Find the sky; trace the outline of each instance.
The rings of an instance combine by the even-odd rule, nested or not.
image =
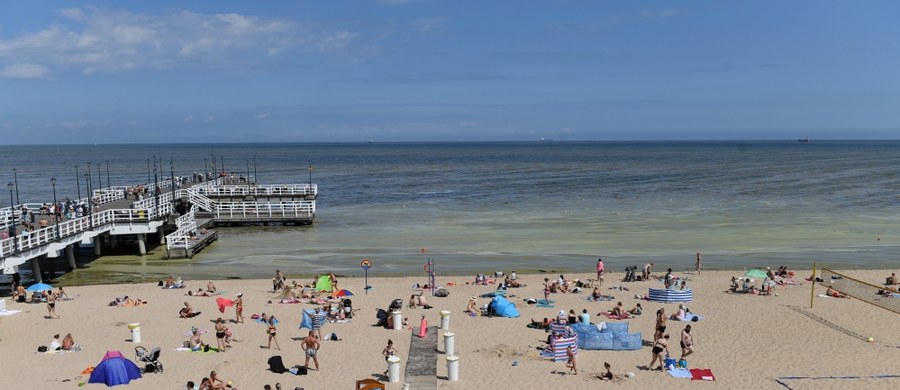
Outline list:
[[[899,139],[900,133],[900,2],[893,1],[501,1],[384,0],[332,1],[208,1],[4,1],[0,7],[0,144],[280,142],[366,142],[612,140]]]

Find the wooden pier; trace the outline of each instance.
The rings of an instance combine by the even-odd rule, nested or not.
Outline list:
[[[212,228],[218,226],[249,225],[302,225],[314,223],[317,188],[314,184],[259,185],[245,181],[241,183],[220,179],[186,185],[181,188],[171,180],[158,183],[159,193],[150,190],[146,197],[137,201],[126,199],[127,187],[110,187],[93,191],[90,197],[77,200],[76,204],[94,204],[84,216],[58,222],[45,215],[38,217],[50,221],[37,224],[33,232],[21,233],[20,210],[8,207],[0,210],[0,231],[20,232],[0,241],[0,266],[4,274],[16,273],[20,265],[30,260],[36,277],[40,279],[39,258],[65,256],[71,268],[75,268],[74,245],[93,245],[95,255],[100,256],[103,242],[113,249],[121,242],[136,241],[140,255],[146,254],[147,233],[157,233],[160,243],[165,243],[166,257],[191,257],[218,239],[218,232]],[[38,211],[43,204],[25,204],[30,210]]]

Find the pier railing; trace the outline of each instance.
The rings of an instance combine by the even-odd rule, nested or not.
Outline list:
[[[289,201],[291,202],[271,203],[241,202],[219,202],[213,213],[214,218],[286,218],[290,217],[299,218],[312,218],[315,213],[315,201]]]
[[[301,184],[286,184],[284,185],[267,185],[263,186],[245,185],[198,186],[197,190],[202,194],[209,196],[274,196],[313,195],[317,195],[317,185]]]
[[[166,241],[167,249],[181,249],[188,250],[191,246],[190,242],[192,239],[192,233],[195,233],[196,229],[196,222],[195,218],[196,206],[194,206],[190,212],[177,218],[176,223],[177,230],[174,232],[166,236]]]
[[[20,233],[15,236],[0,241],[0,259],[17,253],[36,249],[53,242],[88,231],[95,231],[102,232],[108,230],[112,224],[135,224],[140,223],[144,224],[152,220],[162,218],[172,213],[173,209],[170,203],[161,203],[159,208],[135,209],[112,209],[103,211],[63,222],[39,229],[32,232]]]

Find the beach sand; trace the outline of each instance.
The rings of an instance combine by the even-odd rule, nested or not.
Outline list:
[[[652,360],[649,346],[637,351],[581,351],[578,356],[579,375],[566,374],[565,364],[540,359],[537,349],[547,337],[546,332],[525,327],[531,318],[554,317],[559,310],[588,310],[594,322],[607,319],[596,316],[621,300],[627,309],[642,301],[644,315],[628,321],[632,332],[641,332],[645,343],[652,342],[655,312],[659,307],[674,313],[678,305],[635,300],[634,294],[646,295],[648,287],[661,287],[656,281],[625,283],[609,282],[622,276],[621,272],[607,276],[602,292],[616,296],[613,302],[586,302],[586,294],[553,294],[554,309],[524,304],[523,298],[542,298],[541,282],[551,274],[519,275],[528,286],[509,290],[510,300],[520,308],[520,319],[469,317],[463,313],[469,297],[493,291],[495,286],[466,285],[471,276],[439,276],[438,285],[455,282],[446,298],[428,297],[434,309],[402,309],[416,332],[422,313],[430,326],[440,325],[440,310],[449,310],[460,364],[460,381],[448,382],[445,355],[437,353],[437,389],[584,388],[591,386],[614,386],[596,378],[608,361],[617,376],[633,371],[634,377],[615,380],[620,384],[635,388],[679,388],[785,389],[775,379],[788,376],[820,377],[900,374],[900,334],[897,330],[898,314],[852,299],[818,298],[810,310],[810,285],[777,287],[778,297],[726,294],[731,275],[740,275],[741,271],[704,271],[702,275],[676,274],[688,277],[695,298],[688,308],[706,318],[693,324],[696,353],[688,358],[689,368],[710,368],[717,382],[703,383],[638,369]],[[229,325],[238,340],[226,353],[175,352],[192,326],[208,330],[203,341],[215,345],[214,318],[234,319],[233,307],[219,314],[213,297],[188,297],[186,289],[161,289],[155,284],[83,286],[65,289],[75,299],[56,304],[60,319],[46,319],[47,304],[21,304],[7,299],[7,309],[24,311],[14,315],[0,317],[0,363],[5,373],[1,389],[73,389],[88,379],[79,373],[98,364],[107,350],[118,350],[137,363],[127,323],[141,323],[142,347],[161,346],[164,374],[147,374],[127,387],[134,389],[180,389],[189,379],[198,383],[213,370],[240,390],[257,389],[280,382],[283,389],[351,389],[358,379],[379,378],[386,367],[381,351],[389,338],[393,340],[405,365],[412,331],[396,331],[374,326],[376,308],[385,308],[393,298],[408,299],[414,283],[425,283],[425,276],[397,278],[369,278],[374,289],[366,296],[362,277],[341,277],[339,286],[354,292],[353,305],[358,311],[350,324],[326,324],[322,333],[336,332],[343,341],[323,341],[320,353],[321,370],[302,377],[268,372],[267,358],[281,354],[287,367],[305,363],[298,339],[309,332],[299,328],[300,310],[313,305],[279,304],[271,290],[271,280],[215,280],[224,297],[233,299],[238,291],[244,294],[246,323]],[[900,379],[804,379],[782,380],[794,389],[898,388]],[[47,345],[55,334],[71,333],[83,351],[54,354],[36,353],[38,346]],[[249,319],[251,314],[264,312],[279,317],[278,335],[281,351],[265,349],[267,327]],[[114,297],[127,296],[150,301],[147,306],[123,308],[106,306]],[[686,323],[669,321],[670,351],[677,359],[680,333]],[[878,284],[890,270],[848,271],[851,275]],[[203,314],[191,319],[177,318],[184,301]],[[189,288],[206,287],[206,281],[187,281]],[[607,286],[624,284],[630,291],[607,290]],[[390,389],[401,389],[404,378],[386,386]],[[106,388],[99,384],[87,384],[84,388]],[[586,280],[592,275],[565,275]],[[798,282],[810,271],[798,271]],[[856,336],[873,337],[871,343]],[[826,290],[817,285],[816,295]],[[439,337],[439,352],[445,347]]]

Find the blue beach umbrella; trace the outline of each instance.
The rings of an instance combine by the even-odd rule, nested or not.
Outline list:
[[[767,275],[766,271],[761,269],[752,269],[750,270],[745,272],[745,276],[753,278],[764,279]]]
[[[51,285],[43,283],[38,283],[26,288],[28,289],[25,290],[34,292],[35,291],[41,291],[52,290],[53,288]]]

